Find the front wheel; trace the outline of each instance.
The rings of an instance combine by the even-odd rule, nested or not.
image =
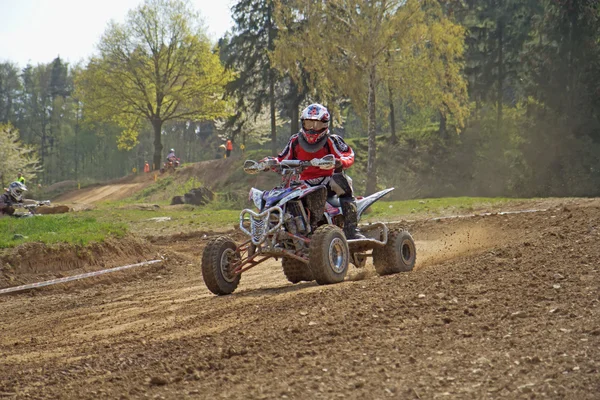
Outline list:
[[[239,256],[236,252],[237,247],[234,241],[226,236],[221,236],[209,241],[204,250],[202,258],[202,274],[206,287],[213,293],[219,295],[224,295],[233,293],[239,284],[241,276],[238,274],[232,274],[238,260],[239,262]]]
[[[412,270],[416,262],[416,249],[414,241],[410,233],[404,230],[394,230],[389,232],[387,244],[383,247],[378,247],[373,250],[373,261],[376,271],[380,276],[404,272],[408,272]]]
[[[310,269],[314,278],[318,284],[330,284],[342,282],[346,275],[348,268],[350,255],[346,238],[343,232],[339,227],[332,225],[323,225],[316,230],[311,239],[309,250]]]

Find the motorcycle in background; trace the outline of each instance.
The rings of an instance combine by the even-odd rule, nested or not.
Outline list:
[[[31,203],[23,204],[13,204],[14,209],[22,209],[25,211],[15,211],[12,216],[20,218],[26,217],[30,217],[38,215],[36,211],[38,207],[43,206],[50,206],[51,204],[50,200],[43,201],[36,201]]]
[[[175,157],[168,160],[164,163],[162,168],[160,170],[161,173],[164,173],[170,170],[175,171],[180,165],[180,159],[179,157]]]

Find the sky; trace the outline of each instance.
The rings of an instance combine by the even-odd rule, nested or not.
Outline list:
[[[124,22],[128,11],[137,7],[144,0],[0,0],[0,15],[2,16],[0,26],[0,62],[9,61],[23,67],[29,64],[48,63],[58,56],[72,64],[83,61],[96,52],[96,46],[110,19],[120,22]],[[190,0],[191,5],[197,9],[204,20],[210,37],[215,43],[233,24],[230,15],[230,10],[233,0]]]

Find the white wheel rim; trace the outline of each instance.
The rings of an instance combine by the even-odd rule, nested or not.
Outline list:
[[[235,257],[235,251],[232,249],[227,249],[221,254],[220,265],[221,274],[224,280],[230,283],[234,282],[236,278],[236,275],[232,274],[232,262]]]
[[[336,273],[341,273],[345,269],[346,265],[347,256],[343,240],[340,238],[334,238],[329,245],[329,249],[328,253],[329,257],[329,263],[332,269]]]
[[[405,264],[410,264],[412,261],[414,257],[414,249],[412,243],[408,240],[403,240],[401,244],[400,251],[402,259]]]

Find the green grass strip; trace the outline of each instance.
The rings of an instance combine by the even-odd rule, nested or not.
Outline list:
[[[65,214],[63,215],[41,215],[24,218],[16,218],[8,217],[0,218],[0,248],[10,248],[26,242],[41,242],[46,244],[61,243],[68,243],[80,245],[85,245],[91,242],[99,242],[109,237],[123,237],[128,229],[126,224],[118,222],[100,222],[95,218],[85,215]]]

